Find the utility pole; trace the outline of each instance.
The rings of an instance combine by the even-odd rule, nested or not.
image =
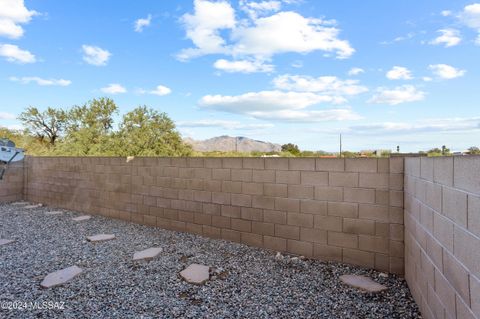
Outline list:
[[[342,156],[342,134],[340,134],[339,144],[340,148],[340,159]]]

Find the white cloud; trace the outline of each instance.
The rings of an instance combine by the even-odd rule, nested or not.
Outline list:
[[[422,80],[425,82],[431,82],[433,79],[430,77],[424,76],[426,77],[422,77]]]
[[[251,130],[264,129],[274,127],[274,125],[269,123],[245,123],[237,121],[221,120],[203,119],[205,120],[189,121],[185,121],[177,122],[178,127],[219,127],[224,129],[235,130]]]
[[[480,3],[476,3],[465,6],[463,11],[460,15],[460,18],[463,23],[469,27],[474,29],[478,31],[480,30]]]
[[[433,72],[434,75],[441,79],[452,79],[460,77],[461,77],[467,72],[464,70],[462,70],[446,64],[437,64],[435,65],[429,65],[429,69]]]
[[[394,66],[393,68],[386,73],[386,77],[391,80],[409,80],[413,78],[410,70],[407,68],[399,66]]]
[[[110,84],[106,87],[100,89],[103,93],[112,94],[116,94],[125,93],[127,92],[126,88],[119,84],[113,83],[111,84]]]
[[[365,72],[364,69],[356,67],[353,68],[352,68],[348,71],[348,75],[351,76],[355,76],[361,74]]]
[[[295,68],[302,68],[303,66],[303,61],[299,60],[295,60],[297,61],[292,62],[291,66]]]
[[[152,17],[150,14],[146,17],[148,18],[141,18],[136,20],[134,26],[134,31],[137,32],[142,32],[145,27],[150,26],[152,18]]]
[[[414,37],[418,35],[418,33],[414,32],[410,32],[405,35],[401,36],[397,36],[397,37],[390,41],[383,41],[379,44],[387,45],[396,43],[413,39]],[[421,34],[425,33],[425,31],[420,31],[422,32],[418,32]]]
[[[39,14],[33,10],[29,10],[26,8],[23,0],[0,0],[0,36],[4,36],[9,38],[16,39],[22,37],[24,33],[24,31],[21,24],[25,24],[29,22],[34,15]]]
[[[82,49],[84,54],[83,56],[83,60],[89,64],[97,66],[102,66],[106,65],[111,55],[112,54],[108,51],[96,46],[84,45],[82,45]]]
[[[230,4],[224,1],[213,2],[205,0],[194,0],[194,14],[186,14],[181,18],[186,30],[186,35],[196,47],[182,50],[176,57],[181,60],[186,60],[203,55],[212,54],[221,54],[232,56],[237,60],[270,61],[273,55],[290,52],[306,54],[318,50],[334,55],[340,59],[350,57],[355,51],[346,40],[342,40],[338,38],[340,30],[334,26],[332,21],[313,18],[306,18],[296,12],[288,11],[278,12],[273,15],[258,17],[260,11],[262,15],[276,10],[276,1],[252,2],[242,2],[244,7],[250,4],[249,8],[257,8],[256,13],[248,19],[237,21],[235,17],[235,11]],[[225,34],[220,34],[220,30],[226,30]]]
[[[36,62],[36,60],[35,56],[31,53],[29,51],[20,49],[18,46],[9,44],[0,44],[0,56],[4,57],[7,61],[12,62],[20,63],[21,64],[32,63]]]
[[[22,78],[14,77],[13,77],[8,78],[12,81],[16,82],[20,82],[24,84],[28,84],[29,83],[34,82],[38,85],[43,86],[68,86],[71,84],[71,80],[59,79],[46,79],[38,77],[20,77]]]
[[[320,103],[335,103],[344,102],[344,100],[329,96],[320,95],[308,92],[293,92],[271,91],[261,91],[259,92],[251,92],[235,96],[213,95],[205,95],[200,101],[200,106],[206,108],[240,114],[246,114],[258,111],[270,111],[283,110],[302,109]]]
[[[11,120],[16,119],[16,115],[12,114],[13,113],[4,112],[0,112],[0,119],[3,120]]]
[[[446,47],[450,47],[458,45],[462,40],[460,33],[458,30],[449,28],[450,29],[442,29],[437,31],[437,32],[442,34],[438,36],[438,37],[431,41],[430,40],[430,44],[437,45],[442,45],[442,44]]]
[[[480,45],[480,3],[476,3],[465,6],[462,12],[460,13],[459,18],[462,23],[478,32],[478,35],[474,43],[478,45]]]
[[[235,96],[209,95],[204,96],[199,102],[200,107],[225,112],[244,115],[258,119],[297,122],[310,122],[342,120],[356,120],[362,118],[348,108],[344,108],[320,110],[306,110],[306,108],[322,103],[332,103],[334,104],[346,102],[344,98],[317,94],[309,92],[262,91],[260,92],[251,92]]]
[[[301,53],[305,54],[314,51],[319,50],[334,54],[341,59],[350,57],[355,51],[346,40],[340,40],[338,37],[340,30],[334,27],[330,26],[330,22],[314,18],[306,18],[295,12],[288,11],[277,13],[271,16],[259,18],[254,21],[254,25],[244,26],[240,26],[233,31],[232,38],[235,42],[233,49],[233,54],[250,55],[265,58],[269,58],[275,54],[291,52]]]
[[[402,103],[420,101],[425,98],[425,92],[419,90],[415,87],[411,85],[404,85],[390,89],[382,87],[377,89],[377,93],[368,101],[369,103],[382,104],[397,105]]]
[[[376,135],[380,133],[384,134],[393,133],[397,134],[401,133],[424,132],[439,132],[462,131],[480,130],[480,117],[473,117],[469,118],[454,118],[432,119],[423,119],[418,121],[408,122],[390,122],[366,124],[352,126],[348,129],[351,133],[362,134],[369,134]]]
[[[163,85],[159,85],[152,90],[146,90],[142,88],[137,89],[136,88],[135,93],[140,94],[151,94],[153,95],[164,96],[169,94],[173,91],[168,87]]]
[[[148,92],[150,94],[161,96],[164,96],[169,94],[173,91],[171,89],[167,87],[162,85],[158,85],[155,89]]]
[[[359,85],[359,80],[341,80],[334,76],[321,76],[316,78],[308,76],[296,75],[286,75],[278,76],[272,81],[277,89],[305,92],[315,92],[338,96],[349,95],[356,95],[362,93],[367,92],[369,88]]]
[[[281,1],[266,1],[256,2],[252,1],[240,0],[240,8],[244,11],[249,15],[251,19],[256,19],[257,17],[265,15],[272,12],[278,12],[281,8]]]
[[[445,17],[451,16],[452,14],[453,13],[449,10],[443,10],[442,12],[441,10],[441,15]]]
[[[250,115],[258,119],[300,123],[309,123],[331,121],[353,121],[362,119],[362,117],[348,108],[336,108],[338,109],[316,110],[282,110],[270,112],[265,112],[261,111],[253,112]]]
[[[186,14],[182,16],[181,20],[186,29],[186,36],[193,42],[196,47],[182,50],[177,56],[180,60],[187,60],[191,58],[207,54],[224,53],[228,51],[225,47],[225,41],[221,36],[219,31],[223,29],[230,29],[234,27],[236,23],[234,10],[228,2],[223,1],[217,2],[213,2],[201,0],[194,0],[194,14]]]
[[[223,59],[218,59],[214,64],[214,68],[227,72],[232,73],[237,72],[244,73],[267,72],[271,72],[274,70],[274,66],[270,64],[266,64],[261,61],[254,61],[244,60],[230,61]]]

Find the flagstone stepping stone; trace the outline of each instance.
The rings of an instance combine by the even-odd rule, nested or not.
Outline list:
[[[106,241],[115,239],[115,235],[113,234],[97,234],[99,235],[87,236],[87,240],[91,242],[95,242]]]
[[[209,273],[210,267],[208,266],[197,264],[191,264],[186,268],[182,271],[180,272],[180,276],[187,282],[192,284],[201,285],[205,283],[209,278]]]
[[[30,209],[42,207],[42,204],[36,204],[34,205],[28,205],[23,208],[27,209]]]
[[[89,215],[84,215],[77,217],[71,219],[74,221],[81,221],[88,220],[92,217]]]
[[[352,287],[360,289],[366,292],[373,293],[377,293],[388,289],[387,287],[383,285],[378,283],[367,277],[358,275],[342,275],[341,277],[340,275],[340,280],[344,283]]]
[[[0,246],[8,244],[14,242],[15,240],[4,239],[0,239]]]
[[[48,288],[63,284],[69,281],[82,272],[82,269],[77,266],[73,266],[57,271],[56,271],[47,275],[41,283],[42,288]]]
[[[151,247],[153,248],[149,248],[142,251],[135,252],[133,258],[134,261],[139,260],[146,260],[151,259],[155,257],[162,252],[162,248],[158,247]]]
[[[63,214],[63,211],[48,211],[50,212],[46,212],[45,215],[58,215]]]
[[[15,202],[11,203],[11,205],[16,206],[21,206],[29,204],[29,202],[19,201],[20,202]]]

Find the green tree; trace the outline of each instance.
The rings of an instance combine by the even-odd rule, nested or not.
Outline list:
[[[300,150],[298,146],[292,143],[287,143],[289,144],[283,144],[281,148],[282,152],[288,152],[295,156],[299,155],[301,151]]]
[[[124,115],[119,131],[114,137],[114,151],[116,155],[125,156],[186,156],[190,155],[192,151],[191,146],[184,143],[180,135],[176,130],[174,122],[168,117],[166,113],[161,113],[145,106],[141,106]]]
[[[111,150],[112,144],[111,140],[113,131],[114,115],[118,114],[118,108],[113,100],[108,98],[92,99],[82,106],[74,106],[68,113],[68,119],[66,129],[66,134],[65,141],[58,148],[56,153],[64,155],[114,155]]]
[[[434,148],[427,151],[427,155],[432,157],[437,156],[446,156],[451,154],[450,151],[449,147],[448,149],[445,145],[441,147],[443,148]]]
[[[66,112],[60,109],[56,109],[49,107],[45,111],[41,112],[35,107],[30,106],[25,111],[20,114],[19,119],[27,129],[30,132],[36,136],[40,141],[47,140],[50,145],[54,146],[58,138],[60,137],[66,126],[67,116]]]
[[[480,148],[476,147],[477,146],[473,146],[468,149],[468,153],[472,155],[480,155]]]
[[[118,114],[118,107],[112,99],[102,97],[104,98],[94,99],[81,106],[74,106],[70,111],[68,115],[68,124],[67,129],[69,132],[81,130],[83,128],[94,128],[101,133],[107,133],[112,129],[114,121],[113,116]]]

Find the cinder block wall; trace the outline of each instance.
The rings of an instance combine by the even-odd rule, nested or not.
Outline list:
[[[26,198],[31,201],[117,218],[153,226],[245,243],[250,245],[322,259],[342,261],[400,274],[404,272],[403,195],[403,158],[381,159],[252,158],[137,158],[127,163],[125,158],[94,158],[28,157],[27,164]]]
[[[24,171],[23,167],[24,163],[23,161],[10,164],[7,169],[2,180],[0,180],[0,202],[8,202],[17,201],[23,199],[24,183]]]
[[[480,318],[480,156],[463,156],[459,157],[427,158],[405,158],[405,257],[406,264],[405,275],[411,291],[425,318],[455,318],[459,319]]]

